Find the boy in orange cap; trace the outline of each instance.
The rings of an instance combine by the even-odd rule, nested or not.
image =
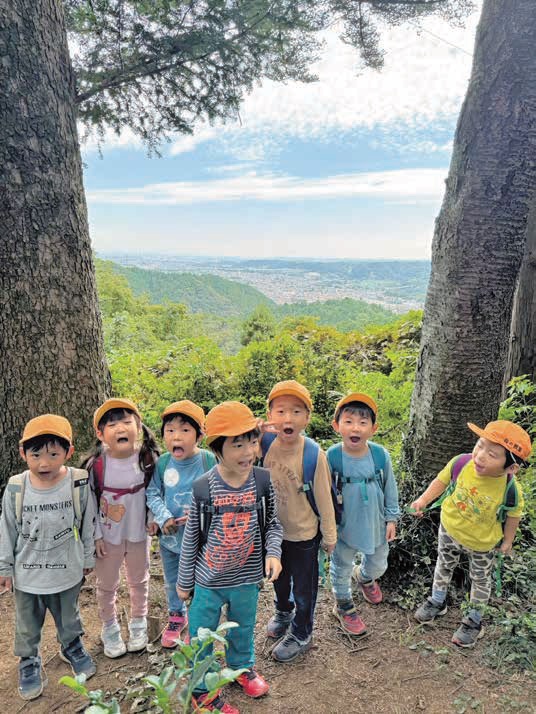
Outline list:
[[[228,636],[227,665],[233,669],[247,669],[236,680],[246,694],[255,698],[264,695],[270,687],[255,670],[254,633],[259,587],[265,570],[269,582],[276,580],[281,570],[281,549],[282,529],[278,520],[274,495],[268,471],[254,466],[257,456],[259,433],[258,420],[246,405],[232,401],[220,404],[210,411],[205,422],[206,440],[218,461],[217,465],[194,482],[192,501],[182,545],[177,590],[181,600],[187,600],[194,588],[194,595],[189,610],[189,628],[191,637],[196,636],[200,627],[217,629],[222,606],[228,604],[228,620],[237,622],[240,626],[230,630]],[[209,711],[218,709],[225,714],[238,714],[238,710],[220,699],[219,693],[210,699],[202,681],[194,693],[198,705]]]
[[[445,604],[449,582],[463,552],[469,559],[471,583],[470,609],[452,638],[452,643],[465,648],[472,648],[484,633],[481,621],[481,608],[488,603],[491,591],[492,570],[496,549],[503,554],[510,553],[518,525],[523,512],[523,500],[520,484],[513,478],[531,454],[531,441],[526,431],[512,422],[501,420],[489,423],[484,430],[469,422],[468,426],[479,438],[471,454],[460,455],[451,460],[422,494],[410,505],[417,516],[421,516],[428,505],[437,499],[441,506],[441,521],[438,544],[438,554],[431,596],[415,611],[415,617],[420,623],[428,624],[448,610]]]
[[[281,662],[290,662],[312,647],[313,620],[318,590],[318,554],[321,537],[326,551],[332,553],[337,537],[334,511],[331,495],[331,479],[326,456],[315,442],[302,434],[309,421],[313,406],[311,396],[306,387],[294,380],[285,380],[274,385],[268,397],[268,422],[263,425],[262,449],[264,464],[270,471],[277,499],[279,517],[283,527],[282,562],[283,572],[274,585],[275,595],[275,614],[268,623],[267,634],[275,639],[283,637],[272,650],[273,658]]]
[[[161,432],[167,451],[160,456],[146,493],[147,505],[160,529],[160,551],[169,611],[168,624],[162,634],[161,643],[163,647],[172,648],[176,646],[182,632],[187,625],[187,612],[183,602],[178,596],[176,589],[181,547],[188,512],[191,500],[193,481],[215,465],[216,460],[212,453],[198,446],[204,430],[205,414],[202,408],[189,400],[181,400],[166,407],[162,414],[162,423]]]
[[[27,465],[27,470],[9,479],[3,498],[0,522],[0,592],[13,589],[16,615],[14,651],[19,658],[19,693],[22,699],[29,700],[39,697],[47,682],[39,651],[42,630],[47,610],[52,614],[56,625],[61,659],[69,663],[75,675],[83,674],[88,678],[95,674],[96,666],[82,644],[83,629],[78,608],[78,598],[84,576],[93,570],[95,563],[95,508],[93,498],[89,495],[88,474],[83,470],[66,467],[65,463],[73,454],[71,425],[64,417],[46,413],[33,419],[26,424],[20,443],[20,455]]]
[[[366,633],[366,626],[356,610],[352,597],[351,580],[353,571],[363,596],[369,603],[379,604],[383,597],[377,580],[387,571],[389,544],[396,536],[396,522],[399,516],[398,491],[389,454],[383,447],[369,440],[378,430],[377,416],[378,408],[373,398],[366,394],[354,392],[340,399],[336,406],[332,425],[343,441],[329,448],[327,454],[329,464],[337,482],[337,490],[342,502],[337,543],[330,565],[331,582],[336,601],[333,612],[344,631],[351,635],[360,636]],[[355,557],[361,553],[360,565],[353,570]]]

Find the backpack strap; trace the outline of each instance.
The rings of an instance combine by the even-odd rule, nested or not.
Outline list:
[[[156,464],[156,470],[158,475],[160,479],[160,495],[163,500],[164,496],[164,474],[169,464],[171,457],[171,455],[167,452],[160,456]]]
[[[211,501],[208,473],[207,472],[193,482],[192,493],[198,505],[199,517],[199,532],[202,545],[206,543],[214,508]]]
[[[7,488],[11,496],[12,504],[16,519],[17,526],[17,530],[20,531],[22,524],[22,512],[25,488],[26,486],[26,477],[29,471],[26,471],[19,474],[14,475],[10,477],[7,484]]]
[[[314,478],[320,449],[317,443],[308,437],[305,437],[302,466],[303,470],[303,485],[299,490],[305,493],[310,506],[317,517],[319,517],[319,513],[314,496]]]
[[[381,485],[383,491],[385,487],[386,477],[385,469],[386,461],[386,452],[383,446],[371,441],[368,441],[368,445],[372,456],[375,472],[375,477]]]
[[[253,474],[255,479],[256,489],[256,501],[259,506],[258,510],[259,518],[259,525],[261,533],[261,538],[263,545],[263,551],[265,547],[265,532],[266,528],[268,503],[270,492],[270,487],[271,479],[269,470],[261,467],[253,467]]]
[[[87,504],[89,483],[89,478],[86,470],[75,468],[70,468],[71,486],[72,498],[74,514],[74,531],[75,539],[78,540],[80,528],[82,528],[84,516]]]
[[[450,480],[449,484],[445,490],[436,501],[431,504],[427,509],[428,510],[441,506],[444,501],[455,491],[457,481],[462,469],[472,460],[472,454],[461,454],[454,458],[451,464],[450,475]]]
[[[266,432],[262,434],[260,443],[261,445],[261,464],[263,464],[264,460],[269,449],[272,444],[276,438],[277,434],[273,432]]]
[[[331,473],[331,480],[332,498],[335,514],[336,523],[340,524],[342,519],[343,505],[343,497],[342,493],[344,476],[343,469],[343,460],[342,441],[328,448],[326,454]]]
[[[507,476],[507,480],[502,504],[497,508],[497,518],[503,525],[510,511],[515,509],[518,507],[519,499],[519,494],[514,474],[510,473]]]
[[[88,464],[88,471],[93,475],[93,486],[97,503],[97,508],[100,508],[100,501],[104,487],[105,457],[103,453],[101,453],[94,457]]]

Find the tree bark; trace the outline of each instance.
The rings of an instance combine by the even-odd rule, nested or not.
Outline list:
[[[536,380],[536,199],[532,205],[527,222],[525,251],[514,298],[514,304],[510,334],[510,346],[503,389],[505,395],[508,382],[514,377],[527,374],[532,380]]]
[[[74,100],[74,83],[68,51],[62,3],[56,0],[0,0],[0,78],[2,90],[0,101],[0,285],[2,300],[0,316],[0,437],[1,441],[0,488],[9,475],[21,469],[17,443],[26,420],[42,413],[51,412],[66,416],[72,423],[77,448],[86,443],[93,409],[107,396],[110,384],[104,356],[100,315],[98,309],[84,193]]]
[[[507,353],[513,294],[524,248],[528,209],[536,195],[536,14],[533,0],[485,0],[476,38],[472,75],[458,122],[444,200],[436,223],[432,251],[432,272],[425,305],[422,339],[411,409],[409,430],[404,449],[406,464],[418,481],[428,479],[453,455],[472,448],[475,439],[466,426],[467,420],[482,424],[497,417]]]

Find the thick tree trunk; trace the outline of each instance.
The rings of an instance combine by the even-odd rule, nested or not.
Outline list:
[[[527,222],[525,251],[515,294],[510,335],[510,347],[505,375],[504,391],[509,380],[516,376],[528,374],[532,379],[536,381],[536,199],[532,205]]]
[[[91,422],[91,412],[109,391],[109,376],[105,363],[89,236],[74,104],[74,85],[67,45],[62,3],[56,0],[0,0],[0,227],[0,284],[2,303],[0,314],[0,436],[1,442],[0,485],[21,466],[16,446],[25,422],[40,413],[52,412],[67,416],[73,425],[76,446],[80,447]]]
[[[513,294],[523,253],[528,209],[535,196],[536,178],[536,14],[533,0],[485,0],[476,39],[472,76],[458,123],[444,201],[436,223],[432,253],[432,273],[425,305],[423,329],[405,456],[409,468],[419,481],[429,478],[453,455],[471,447],[475,440],[465,425],[468,420],[483,424],[497,416],[507,352]]]

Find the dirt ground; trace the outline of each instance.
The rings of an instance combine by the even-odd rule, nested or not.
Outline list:
[[[242,714],[276,712],[287,714],[342,714],[348,712],[365,712],[375,714],[446,713],[479,712],[483,714],[502,714],[506,712],[536,712],[536,680],[528,673],[500,674],[485,665],[481,654],[487,640],[494,635],[490,632],[472,651],[461,651],[450,645],[450,637],[457,624],[459,613],[453,609],[434,627],[424,628],[413,621],[411,615],[391,605],[369,606],[356,593],[356,601],[370,632],[362,639],[352,639],[341,632],[331,614],[332,600],[326,588],[319,592],[313,649],[300,660],[288,665],[278,664],[270,658],[271,642],[264,637],[264,627],[271,614],[272,602],[271,588],[266,587],[260,596],[256,642],[257,667],[271,685],[270,693],[261,700],[254,701],[244,696],[237,685],[228,686],[224,697],[240,709]],[[26,713],[36,714],[71,713],[83,711],[85,701],[57,682],[69,669],[59,658],[53,622],[47,617],[42,646],[42,656],[49,682],[42,696],[32,702],[23,702],[17,695],[17,661],[12,655],[13,631],[13,602],[11,594],[0,597],[0,652],[0,703],[13,714]],[[89,579],[81,594],[81,609],[86,630],[85,645],[97,659],[98,671],[88,684],[90,689],[104,689],[121,699],[127,690],[141,686],[140,679],[149,669],[157,672],[162,656],[157,646],[156,652],[128,655],[114,661],[104,657],[99,639],[100,627],[96,610],[93,581]],[[154,552],[151,585],[151,614],[160,616],[163,627],[166,611],[158,553]],[[131,696],[121,701],[121,712],[148,711],[147,707]],[[119,607],[126,632],[128,598],[122,589]]]

